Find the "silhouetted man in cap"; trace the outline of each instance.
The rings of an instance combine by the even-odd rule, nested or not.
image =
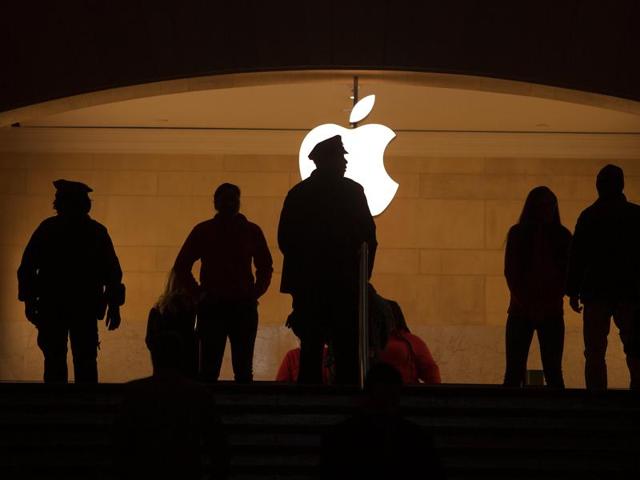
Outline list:
[[[71,344],[76,383],[96,383],[98,379],[97,367],[98,331],[97,320],[104,318],[106,310],[106,325],[110,331],[118,328],[120,321],[119,307],[123,304],[125,295],[121,269],[111,240],[106,228],[89,216],[91,201],[87,194],[93,190],[83,183],[64,180],[58,180],[53,183],[57,191],[53,205],[58,214],[43,221],[33,234],[26,248],[18,271],[19,291],[19,300],[24,301],[26,318],[38,328],[38,344],[44,355],[44,382],[68,382],[66,357],[68,336]]]
[[[599,197],[593,204],[582,212],[576,224],[570,256],[567,291],[572,309],[579,313],[584,309],[585,376],[587,388],[591,390],[603,390],[607,388],[607,369],[605,359],[607,340],[612,316],[620,332],[631,377],[631,388],[640,389],[640,360],[631,350],[635,318],[640,302],[640,206],[627,201],[623,193],[624,177],[622,169],[613,165],[607,165],[598,174],[596,184]]]
[[[176,275],[196,290],[200,290],[202,299],[198,310],[198,327],[201,343],[201,367],[203,380],[216,381],[219,375],[227,338],[231,345],[232,364],[236,383],[250,383],[253,378],[252,362],[258,323],[257,301],[268,289],[272,273],[272,258],[264,236],[259,226],[250,222],[240,212],[240,190],[235,184],[223,183],[214,192],[214,206],[217,212],[214,218],[196,225],[181,248],[174,265]],[[201,259],[200,282],[199,287],[191,272],[193,264]],[[252,270],[252,260],[255,267],[255,280]]]
[[[336,382],[342,384],[355,384],[358,380],[358,314],[357,307],[359,256],[362,243],[367,242],[370,254],[370,275],[377,245],[375,227],[362,186],[350,179],[344,177],[347,162],[341,136],[334,136],[316,145],[309,155],[317,167],[308,178],[292,188],[286,197],[280,219],[278,234],[279,246],[284,256],[281,291],[292,295],[293,311],[287,323],[301,340],[301,350],[299,383],[322,384],[322,355],[325,342],[330,343],[334,353],[336,368]]]

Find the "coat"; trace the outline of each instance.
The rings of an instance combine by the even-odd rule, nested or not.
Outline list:
[[[600,198],[581,213],[577,221],[570,254],[567,288],[567,295],[574,297],[579,296],[582,301],[614,301],[637,302],[640,298],[640,206],[627,201],[623,194],[613,198]]]
[[[283,205],[278,228],[278,243],[284,257],[280,292],[294,294],[315,291],[357,291],[360,253],[362,242],[367,242],[369,249],[369,277],[373,267],[377,245],[375,227],[362,186],[349,178],[330,176],[316,169],[310,177],[294,186],[289,192]]]
[[[177,256],[174,267],[176,274],[188,278],[195,283],[191,273],[192,266],[197,260],[201,260],[200,279],[201,289],[212,298],[225,301],[255,300],[265,293],[270,283],[272,274],[272,258],[264,236],[259,226],[247,220],[245,216],[240,213],[228,219],[218,214],[212,219],[200,223],[193,228]],[[252,260],[256,269],[255,280],[252,270]]]
[[[39,304],[49,307],[76,305],[84,308],[95,309],[97,318],[102,318],[107,303],[122,304],[124,294],[122,286],[122,271],[110,237],[105,227],[87,215],[77,216],[58,215],[44,220],[34,232],[25,249],[18,272],[19,300],[29,302],[38,300]]]

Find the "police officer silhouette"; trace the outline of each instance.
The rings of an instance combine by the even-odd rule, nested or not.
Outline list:
[[[44,355],[44,381],[67,383],[68,379],[66,358],[67,352],[67,337],[70,341],[76,383],[97,383],[97,352],[99,344],[97,320],[106,317],[106,325],[109,330],[116,330],[120,324],[119,308],[124,302],[125,292],[120,265],[107,229],[89,216],[91,201],[87,194],[93,190],[85,184],[61,179],[54,182],[56,193],[53,205],[58,214],[44,220],[35,231],[25,249],[18,272],[19,300],[25,302],[25,316],[38,330],[37,342]]]
[[[370,254],[369,277],[373,267],[377,245],[375,227],[362,186],[345,176],[347,162],[341,136],[337,135],[317,144],[308,156],[317,166],[309,178],[300,182],[288,192],[281,213],[278,230],[278,243],[284,258],[280,292],[291,294],[293,311],[286,322],[301,341],[300,366],[298,383],[322,384],[322,359],[324,344],[328,343],[334,351],[336,370],[336,384],[354,384],[358,382],[358,289],[360,248],[363,242],[367,242]]]

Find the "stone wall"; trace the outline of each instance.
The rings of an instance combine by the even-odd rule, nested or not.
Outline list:
[[[177,153],[142,152],[134,148],[108,153],[101,147],[92,152],[90,143],[69,147],[69,152],[49,151],[22,142],[17,148],[5,143],[0,159],[0,380],[39,380],[42,375],[42,359],[35,340],[36,331],[26,321],[17,298],[16,271],[24,245],[40,220],[52,214],[53,180],[61,177],[85,182],[94,188],[92,216],[108,227],[125,272],[129,298],[123,309],[123,326],[116,332],[106,332],[101,323],[100,377],[104,381],[123,381],[149,374],[151,365],[143,341],[148,310],[160,293],[176,253],[193,225],[212,216],[212,190],[223,181],[239,184],[242,191],[242,212],[262,227],[274,256],[275,272],[271,288],[260,303],[260,329],[256,347],[255,370],[257,379],[272,379],[283,354],[297,342],[283,324],[290,308],[290,298],[278,292],[282,259],[276,244],[277,221],[285,193],[298,181],[297,155],[283,154],[283,150],[295,152],[295,148],[274,148],[270,154],[243,153],[238,145],[231,155],[221,152],[202,154],[196,147]],[[411,155],[394,154],[392,147],[386,161],[388,171],[400,185],[396,199],[377,220],[379,247],[373,282],[382,295],[399,301],[411,328],[426,340],[441,368],[443,381],[450,383],[500,383],[504,367],[504,328],[508,295],[502,271],[504,243],[508,227],[516,221],[528,191],[536,185],[547,185],[558,195],[563,223],[572,230],[579,212],[595,199],[594,177],[599,168],[611,160],[624,168],[627,175],[627,193],[631,200],[640,200],[640,164],[627,153],[619,158],[561,156],[561,146],[547,157],[516,154],[489,156],[481,148],[466,156],[453,156],[444,144],[439,155],[433,146],[428,152]],[[566,311],[567,332],[564,365],[568,386],[583,386],[580,317]],[[625,386],[628,380],[618,336],[612,333],[609,353],[611,386]],[[529,368],[540,368],[539,351],[534,342]],[[225,359],[224,376],[230,378],[229,358]]]

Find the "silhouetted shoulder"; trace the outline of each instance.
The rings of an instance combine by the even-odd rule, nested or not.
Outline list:
[[[633,215],[637,217],[640,217],[640,205],[631,202],[627,202],[628,208],[630,212],[632,212]]]
[[[214,223],[214,219],[209,219],[199,223],[194,226],[192,231],[195,233],[209,229]]]
[[[105,226],[96,220],[92,218],[89,218],[89,222],[98,230],[105,232],[107,232],[108,231],[106,226]]]
[[[584,221],[587,220],[595,214],[599,208],[598,202],[594,202],[583,210],[578,217],[578,222]]]
[[[292,187],[289,191],[288,196],[294,196],[303,192],[312,187],[314,184],[327,183],[326,180],[318,176],[311,176]],[[361,184],[347,177],[342,177],[337,179],[333,178],[331,179],[330,183],[333,188],[341,188],[345,190],[355,191],[364,193],[364,189]]]
[[[43,230],[54,228],[60,223],[60,217],[58,216],[52,216],[43,220],[40,224],[38,228],[38,229]]]
[[[508,239],[512,239],[518,237],[520,234],[522,230],[522,226],[519,224],[515,224],[510,227],[507,236]]]
[[[355,181],[349,178],[345,177],[342,180],[346,187],[347,188],[351,188],[351,189],[364,192],[364,189],[362,185]]]
[[[248,229],[252,234],[257,236],[262,235],[262,230],[259,225],[249,221],[247,221],[247,227]]]
[[[105,226],[99,222],[93,219],[89,219],[89,221],[92,227],[99,235],[108,236],[109,236],[108,230],[106,226]]]

